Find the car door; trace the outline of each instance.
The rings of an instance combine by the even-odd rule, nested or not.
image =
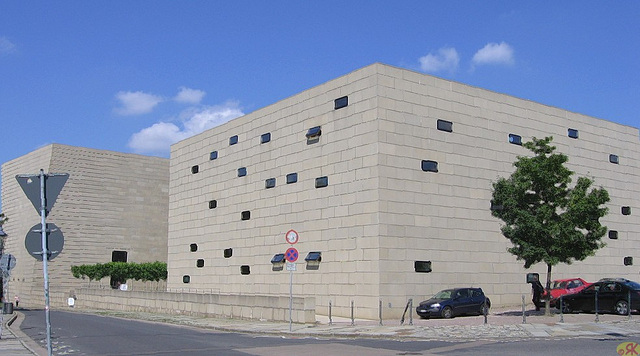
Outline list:
[[[612,311],[617,300],[619,295],[621,294],[622,288],[618,282],[612,281],[601,284],[603,286],[599,289],[598,296],[598,311]]]
[[[459,289],[456,294],[456,300],[455,300],[457,307],[457,314],[466,314],[471,312],[472,306],[471,290],[467,288],[463,289]]]
[[[600,283],[595,283],[576,294],[564,296],[571,307],[572,310],[581,310],[588,311],[595,310],[595,296],[596,292],[600,287]]]

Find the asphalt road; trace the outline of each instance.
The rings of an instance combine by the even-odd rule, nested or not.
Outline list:
[[[508,342],[494,341],[451,342],[435,341],[404,341],[377,339],[338,339],[296,338],[293,334],[279,337],[223,332],[173,325],[101,316],[75,312],[51,311],[53,355],[84,355],[91,356],[114,355],[177,355],[184,356],[207,355],[234,356],[303,355],[308,354],[328,356],[333,355],[368,355],[372,356],[403,355],[547,355],[617,355],[616,348],[621,342],[638,340],[626,340],[616,336],[593,339],[541,340],[524,340]],[[21,330],[46,349],[44,310],[22,310],[26,317],[21,326]]]

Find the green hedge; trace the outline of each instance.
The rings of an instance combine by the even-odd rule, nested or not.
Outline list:
[[[111,277],[116,280],[121,281],[125,281],[129,279],[145,281],[158,281],[167,279],[167,264],[163,262],[157,262],[143,263],[117,262],[111,262],[103,264],[72,266],[71,271],[75,278],[89,278],[89,280],[100,280],[105,277]]]

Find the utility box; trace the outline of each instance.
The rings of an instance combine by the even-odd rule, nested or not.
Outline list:
[[[526,278],[526,282],[528,283],[532,283],[536,281],[539,281],[539,274],[537,273],[527,273]]]

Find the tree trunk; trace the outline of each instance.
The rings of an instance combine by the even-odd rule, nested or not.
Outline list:
[[[547,265],[547,277],[546,286],[545,288],[547,297],[545,301],[545,315],[550,316],[551,314],[550,307],[551,293],[551,277],[552,265],[548,264]]]

